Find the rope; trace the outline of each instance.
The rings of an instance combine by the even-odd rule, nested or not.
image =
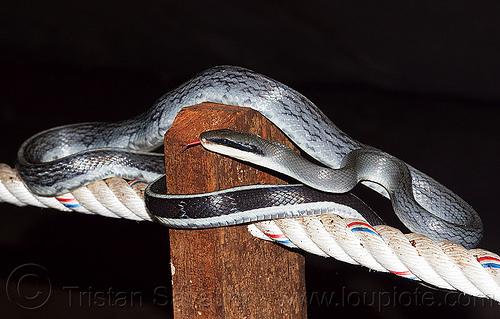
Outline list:
[[[145,207],[143,197],[144,191],[148,184],[146,181],[138,180],[126,181],[120,178],[111,178],[104,180],[95,182],[75,190],[73,192],[54,197],[43,197],[32,194],[25,186],[15,170],[6,164],[0,163],[0,202],[4,202],[19,206],[25,206],[29,205],[44,208],[51,208],[63,211],[74,211],[89,214],[96,214],[108,217],[152,221]]]
[[[405,234],[395,228],[384,225],[372,226],[364,221],[353,219],[345,219],[336,215],[326,215],[279,219],[254,223],[248,226],[249,233],[258,238],[276,242],[291,248],[298,248],[311,253],[326,257],[331,257],[344,262],[363,266],[382,272],[388,272],[412,280],[422,281],[441,288],[456,290],[478,297],[490,298],[500,302],[500,255],[481,249],[468,250],[452,242],[434,242],[425,236],[413,233]],[[151,221],[144,204],[143,193],[148,183],[141,180],[126,181],[120,178],[112,178],[93,183],[69,193],[56,197],[42,197],[34,195],[28,191],[14,169],[5,164],[0,164],[0,201],[20,206],[28,205],[91,214],[97,214],[109,217]]]

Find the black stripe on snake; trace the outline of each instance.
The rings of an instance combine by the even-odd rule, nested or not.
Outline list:
[[[253,108],[258,111],[276,125],[302,150],[325,167],[318,169],[321,173],[352,166],[356,172],[350,172],[356,183],[359,181],[391,199],[396,214],[410,230],[427,236],[437,241],[450,240],[469,248],[475,247],[482,238],[483,229],[481,220],[473,208],[453,192],[430,177],[391,155],[355,140],[336,127],[330,119],[325,116],[317,106],[297,91],[273,79],[244,68],[232,66],[218,66],[206,70],[164,95],[147,111],[132,119],[114,123],[80,123],[54,128],[37,134],[25,141],[20,148],[16,165],[19,174],[30,191],[41,196],[56,196],[97,180],[115,176],[130,179],[138,178],[153,181],[163,174],[163,155],[149,152],[162,145],[164,134],[170,127],[177,113],[184,107],[209,102]],[[260,210],[265,218],[280,217],[275,207]],[[151,216],[163,216],[166,212],[150,209]],[[302,209],[308,205],[313,208],[312,203],[300,204]],[[148,197],[158,193],[149,191]]]

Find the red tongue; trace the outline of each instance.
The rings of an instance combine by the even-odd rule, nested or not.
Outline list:
[[[182,153],[188,149],[189,147],[199,145],[201,144],[201,141],[199,140],[198,140],[191,142],[187,143],[181,152]]]
[[[201,144],[201,141],[199,140],[197,140],[186,144],[185,147],[186,148],[197,145]]]

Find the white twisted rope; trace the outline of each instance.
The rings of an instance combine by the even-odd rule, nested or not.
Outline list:
[[[146,210],[144,203],[143,196],[144,191],[148,184],[147,182],[140,180],[133,180],[128,182],[120,178],[110,178],[102,181],[98,181],[75,190],[75,191],[55,197],[43,197],[34,195],[27,189],[15,170],[6,164],[0,163],[0,202],[4,202],[20,206],[30,205],[45,208],[52,208],[64,211],[74,211],[82,213],[102,215],[106,217],[123,218],[135,220],[143,220],[152,221]]]
[[[348,263],[360,265],[382,272],[390,272],[402,277],[414,280],[420,280],[441,288],[457,290],[478,297],[490,298],[500,302],[500,255],[481,249],[467,250],[461,246],[450,242],[441,242],[437,243],[422,235],[412,233],[404,234],[399,230],[386,225],[372,226],[363,221],[354,219],[345,219],[336,215],[322,215],[318,216],[280,219],[255,223],[248,226],[249,232],[256,237],[277,242],[289,247],[302,249],[308,252],[326,257],[331,257]],[[53,198],[41,197],[31,194],[26,188],[14,169],[5,164],[0,164],[0,201],[20,206],[30,205],[45,208],[52,208],[64,211],[75,211],[89,214],[93,213],[108,217],[120,217],[128,219],[151,221],[144,204],[143,193],[148,183],[140,180],[126,181],[118,177],[96,182],[67,194]]]

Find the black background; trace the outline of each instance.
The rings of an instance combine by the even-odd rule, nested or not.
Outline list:
[[[286,1],[203,2],[187,1],[86,1],[54,1],[3,1],[0,5],[0,64],[2,87],[0,98],[1,161],[13,166],[18,146],[32,134],[54,126],[87,121],[115,121],[130,118],[146,110],[159,97],[196,73],[214,65],[231,64],[247,67],[286,83],[309,97],[343,130],[356,139],[387,151],[437,179],[468,201],[484,219],[485,237],[479,247],[498,252],[500,244],[497,197],[500,78],[499,47],[500,7],[493,2],[421,1],[414,3],[391,1],[371,3],[359,1],[323,1],[312,4]],[[8,318],[89,318],[131,317],[170,318],[171,309],[158,294],[170,285],[167,230],[158,225],[1,204],[0,225],[0,313]],[[392,275],[371,272],[364,268],[306,254],[310,318],[359,315],[369,315],[377,318],[398,316],[409,318],[443,316],[489,318],[500,312],[496,303],[431,289]],[[23,309],[7,298],[5,286],[13,269],[27,263],[34,263],[45,268],[52,285],[52,295],[47,304],[36,310]],[[389,224],[402,228],[387,203],[371,193],[358,189]],[[94,300],[99,292],[136,294],[136,299],[122,306]],[[332,305],[315,298],[322,295],[331,298]]]

